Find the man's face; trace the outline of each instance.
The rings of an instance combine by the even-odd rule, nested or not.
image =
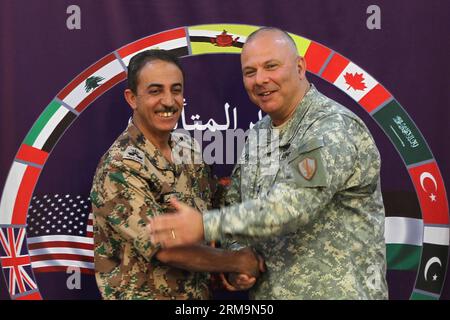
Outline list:
[[[128,88],[125,92],[125,96],[127,101],[135,112],[134,117],[135,121],[139,124],[146,133],[156,136],[169,133],[175,126],[181,114],[183,106],[183,78],[181,70],[175,65],[166,61],[156,60],[146,64],[138,73],[138,78],[137,95],[133,94]]]
[[[241,56],[241,60],[244,86],[251,100],[273,118],[282,119],[291,113],[301,99],[300,84],[301,79],[305,76],[304,63],[303,58],[297,56],[294,48],[286,39],[276,32],[262,32],[244,46]]]

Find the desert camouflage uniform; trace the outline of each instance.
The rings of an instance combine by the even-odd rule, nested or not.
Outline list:
[[[266,138],[258,142],[259,151],[256,165],[251,163],[253,149],[248,139],[241,160],[242,164],[236,166],[233,172],[232,181],[227,197],[230,206],[204,213],[205,238],[222,240],[225,244],[231,239],[238,240],[231,246],[252,245],[264,256],[268,269],[249,294],[254,299],[387,299],[384,230],[384,209],[380,187],[380,156],[372,137],[363,122],[347,109],[321,94],[312,85],[290,120],[279,132],[279,147],[273,148]],[[274,131],[270,118],[266,115],[254,128],[255,132]],[[279,166],[273,172],[267,160],[279,149]]]
[[[209,168],[202,164],[196,165],[177,165],[170,163],[164,158],[159,150],[154,147],[130,121],[129,126],[118,138],[100,161],[94,179],[91,195],[94,217],[95,267],[96,282],[104,299],[205,299],[209,297],[208,284],[208,273],[194,273],[165,265],[153,257],[159,248],[150,242],[148,232],[145,227],[150,217],[170,212],[169,198],[174,195],[179,199],[201,210],[210,208],[211,193]],[[181,136],[172,134],[171,139],[172,148],[178,142],[180,152],[193,153],[192,140],[187,136]]]

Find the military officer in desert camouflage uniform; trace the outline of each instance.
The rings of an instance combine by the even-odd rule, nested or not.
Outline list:
[[[121,134],[102,158],[95,174],[91,195],[94,219],[95,265],[96,282],[104,299],[205,299],[209,297],[207,273],[194,271],[219,271],[242,272],[254,278],[259,274],[258,260],[254,252],[249,248],[236,252],[217,249],[204,245],[170,249],[162,249],[150,241],[146,225],[150,217],[165,214],[172,210],[168,199],[175,197],[197,209],[203,211],[211,208],[212,187],[209,168],[203,164],[176,163],[175,156],[195,156],[196,150],[189,135],[177,135],[171,133],[180,116],[183,105],[183,73],[177,59],[162,50],[150,50],[139,54],[132,58],[128,67],[128,87],[125,91],[125,98],[133,110],[133,116],[126,130]],[[170,235],[175,238],[176,234],[171,230]]]
[[[172,201],[179,213],[169,218],[154,218],[150,223],[153,240],[169,247],[205,240],[236,241],[232,246],[252,245],[263,255],[267,265],[267,271],[251,290],[251,297],[258,299],[387,299],[384,233],[384,209],[380,187],[380,156],[373,139],[363,122],[349,110],[323,95],[305,78],[306,62],[298,54],[294,42],[287,33],[275,28],[262,28],[248,37],[242,51],[241,58],[244,85],[252,101],[268,114],[256,124],[247,141],[240,164],[235,167],[227,199],[229,206],[200,213],[182,203]],[[176,231],[177,239],[168,238],[164,232],[168,227]],[[245,278],[239,283],[233,281],[232,286],[245,286]]]

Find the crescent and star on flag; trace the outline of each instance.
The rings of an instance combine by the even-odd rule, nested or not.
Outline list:
[[[433,182],[434,186],[434,192],[436,192],[437,194],[438,189],[438,185],[436,180],[433,175],[429,172],[423,172],[420,176],[420,184],[423,191],[429,194],[429,197],[432,203],[438,201],[436,200],[437,196],[432,192],[429,192],[425,187],[425,181],[426,179],[430,179]]]
[[[441,260],[437,257],[435,256],[431,258],[427,261],[427,262],[425,266],[424,273],[424,277],[426,281],[428,281],[427,277],[428,271],[432,264],[437,263],[438,263],[441,268],[442,266]],[[433,281],[436,281],[438,277],[436,273],[435,273],[432,278]]]

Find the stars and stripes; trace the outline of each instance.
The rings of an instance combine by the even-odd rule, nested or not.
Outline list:
[[[29,215],[28,244],[29,252],[33,269],[36,272],[51,272],[60,271],[65,272],[68,267],[78,267],[84,273],[92,274],[94,269],[94,254],[92,214],[90,212],[90,204],[89,199],[81,196],[65,195],[45,195],[39,198],[34,196],[30,208]]]

